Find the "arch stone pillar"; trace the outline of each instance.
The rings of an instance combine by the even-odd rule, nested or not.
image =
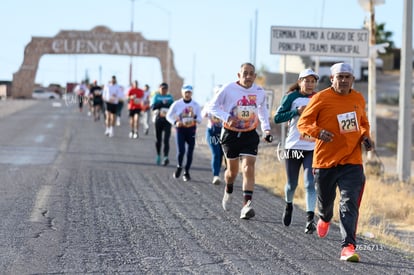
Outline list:
[[[183,84],[183,78],[179,76],[175,68],[173,56],[173,51],[169,48],[168,41],[164,40],[146,40],[140,33],[132,32],[113,32],[108,28],[104,26],[98,26],[89,31],[85,31],[67,30],[61,31],[54,37],[32,37],[32,40],[26,45],[24,53],[24,59],[22,64],[17,72],[13,74],[12,91],[12,97],[17,98],[31,98],[33,89],[35,88],[35,80],[40,58],[46,54],[98,54],[115,55],[138,56],[156,57],[160,62],[162,70],[162,77],[166,83],[169,78],[170,93],[175,97],[181,96],[181,88]]]

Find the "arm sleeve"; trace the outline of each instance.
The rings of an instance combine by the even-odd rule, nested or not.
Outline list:
[[[177,105],[175,101],[170,107],[166,115],[166,118],[169,123],[173,125],[175,125],[176,120],[176,116],[175,112],[176,106]]]
[[[119,99],[124,100],[126,98],[124,90],[120,87],[118,87],[117,94],[117,95]]]
[[[207,105],[210,103],[205,103],[205,104],[202,109],[201,114],[201,115],[203,118],[208,117],[208,110],[209,106]]]
[[[198,124],[199,122],[199,125],[202,121],[202,114],[200,105],[197,105],[196,114],[196,118]]]
[[[292,100],[290,96],[289,95],[285,95],[282,100],[281,104],[278,108],[276,113],[274,117],[274,121],[276,124],[288,121],[299,114],[297,110],[298,109],[292,110],[291,111]]]
[[[105,86],[103,90],[103,92],[102,96],[104,100],[105,101],[109,101],[109,91],[107,87]]]
[[[222,106],[221,102],[224,102],[224,99],[225,95],[222,90],[221,92],[217,93],[212,100],[208,106],[208,108],[207,112],[220,119],[224,122],[227,122],[230,115],[230,114],[222,110]]]
[[[263,100],[258,107],[258,116],[261,123],[261,129],[263,132],[271,129],[269,121],[269,114],[268,110],[266,106],[266,97],[263,97]]]
[[[155,110],[160,108],[160,102],[158,100],[158,95],[156,95],[152,97],[151,100],[150,104],[151,110]]]

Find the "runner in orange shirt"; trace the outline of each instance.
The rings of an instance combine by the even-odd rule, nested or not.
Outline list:
[[[313,162],[314,176],[317,193],[317,205],[320,218],[317,225],[318,236],[322,238],[327,235],[333,214],[334,203],[337,186],[340,191],[340,226],[342,238],[342,250],[340,260],[359,262],[359,255],[355,253],[356,237],[356,230],[359,212],[359,207],[364,188],[365,178],[363,167],[361,143],[365,145],[366,150],[372,150],[374,145],[370,137],[370,128],[365,109],[365,100],[362,94],[352,88],[354,77],[352,67],[345,63],[336,63],[331,68],[331,78],[332,86],[321,91],[313,96],[311,100],[301,115],[297,125],[302,135],[316,138]]]

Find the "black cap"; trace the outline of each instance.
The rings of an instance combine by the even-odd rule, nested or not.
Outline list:
[[[163,88],[167,88],[168,90],[168,84],[164,82],[160,84],[160,87]]]

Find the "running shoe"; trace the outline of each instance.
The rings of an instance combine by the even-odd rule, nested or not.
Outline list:
[[[178,179],[181,173],[182,169],[181,167],[177,167],[175,173],[174,171],[173,177],[177,179],[177,177]]]
[[[144,134],[147,135],[148,135],[149,129],[147,129],[149,128],[145,129]]]
[[[138,139],[139,135],[138,137],[138,132],[134,132],[133,135],[133,139]]]
[[[305,232],[307,234],[313,234],[314,231],[316,231],[316,225],[314,221],[312,220],[313,221],[309,221],[306,223]]]
[[[229,211],[230,207],[229,206],[232,199],[232,195],[231,193],[227,193],[225,189],[224,192],[224,193],[222,201],[222,206],[225,211]]]
[[[164,157],[163,162],[163,166],[167,166],[169,164],[169,160],[168,157]]]
[[[289,226],[291,224],[292,216],[293,207],[292,203],[286,203],[285,209],[282,217],[283,221],[283,223],[285,226]]]
[[[109,129],[109,135],[107,136],[112,137],[114,136],[113,129],[111,126]]]
[[[107,127],[105,131],[105,135],[108,136],[109,134],[109,128]]]
[[[212,182],[212,184],[217,185],[219,185],[221,182],[221,180],[219,176],[214,176]]]
[[[185,181],[186,182],[191,180],[190,174],[187,172],[186,171],[183,175],[183,181]]]
[[[129,134],[129,138],[131,138],[132,139],[134,135],[134,133],[132,130]]]
[[[121,122],[120,117],[117,117],[116,120],[116,126],[120,126],[121,124]]]
[[[159,165],[161,164],[161,159],[160,155],[157,155],[156,158],[156,164]]]
[[[251,200],[248,200],[246,204],[242,209],[240,218],[243,219],[249,219],[254,217],[255,216],[255,212],[251,205]]]
[[[331,223],[323,221],[321,218],[318,220],[317,227],[317,232],[319,237],[322,238],[326,237],[329,231],[330,224]]]
[[[342,248],[340,260],[352,262],[359,262],[360,259],[358,254],[355,251],[355,247],[353,244],[349,244],[346,246]]]

